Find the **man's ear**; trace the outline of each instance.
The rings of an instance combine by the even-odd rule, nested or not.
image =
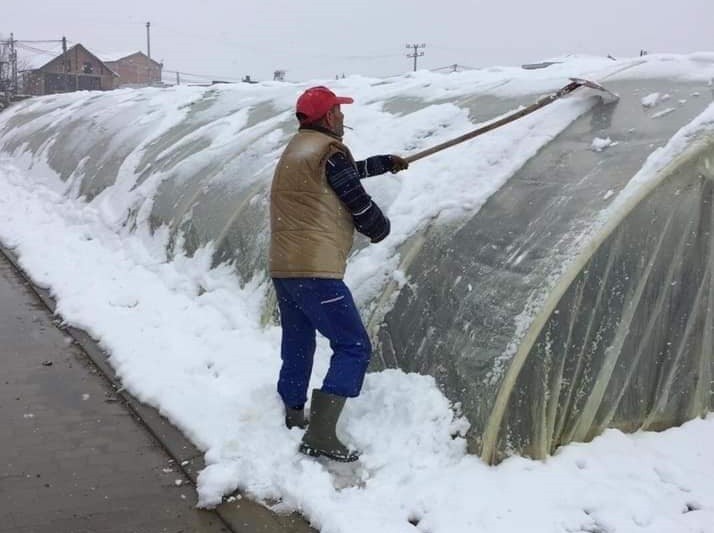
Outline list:
[[[335,107],[332,107],[326,114],[324,118],[325,123],[328,128],[332,126],[334,123],[334,113]]]

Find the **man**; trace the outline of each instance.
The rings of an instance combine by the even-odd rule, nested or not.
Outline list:
[[[296,114],[300,127],[285,149],[277,166],[272,184],[270,207],[271,214],[270,271],[277,295],[282,331],[281,357],[282,363],[278,383],[278,391],[285,405],[287,427],[308,428],[301,442],[300,451],[311,456],[325,456],[337,461],[350,462],[359,458],[336,437],[335,428],[347,398],[359,396],[371,354],[371,344],[350,292],[342,280],[355,229],[376,243],[384,239],[390,232],[390,222],[360,184],[360,178],[407,169],[407,161],[395,155],[383,155],[356,162],[342,140],[344,130],[341,104],[353,103],[353,98],[337,96],[326,87],[318,86],[307,90],[297,99]],[[316,330],[328,338],[333,351],[328,372],[321,387],[312,391],[309,427],[304,412],[316,343]]]

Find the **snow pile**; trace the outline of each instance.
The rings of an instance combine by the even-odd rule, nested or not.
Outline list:
[[[675,108],[670,107],[662,110],[652,115],[651,118],[655,119],[660,118],[669,114],[675,111]]]
[[[281,407],[273,388],[280,334],[276,329],[260,330],[254,315],[260,295],[253,288],[240,289],[229,271],[209,270],[204,256],[167,263],[146,249],[135,236],[123,238],[108,230],[95,211],[62,196],[14,169],[8,160],[0,160],[0,238],[19,252],[24,267],[59,298],[59,311],[66,320],[84,327],[103,340],[128,389],[143,401],[162,406],[162,411],[207,452],[208,468],[201,474],[199,490],[202,504],[211,505],[238,485],[254,497],[281,501],[275,510],[299,509],[320,530],[346,533],[415,531],[410,520],[422,531],[503,533],[515,531],[714,531],[714,447],[714,416],[659,434],[624,435],[612,429],[590,444],[572,444],[544,462],[513,458],[494,468],[465,453],[464,440],[452,437],[464,428],[430,378],[391,371],[368,375],[363,396],[348,403],[340,429],[347,440],[365,450],[360,467],[340,469],[300,456],[296,451],[301,432],[282,427]],[[318,373],[325,373],[324,345]],[[198,281],[208,289],[197,295]]]
[[[610,146],[614,146],[618,144],[617,142],[613,142],[609,137],[603,138],[597,137],[593,139],[591,146],[591,150],[597,152],[601,152]]]
[[[642,98],[641,102],[643,107],[649,108],[653,107],[658,103],[660,98],[660,94],[655,92],[648,95]]]

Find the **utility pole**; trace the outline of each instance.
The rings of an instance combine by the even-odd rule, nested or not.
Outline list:
[[[151,23],[147,21],[146,24],[146,28],[147,50],[147,54],[149,61],[147,65],[147,74],[148,80],[147,78],[148,85],[152,85],[152,74],[151,57],[150,34],[150,27]]]
[[[176,85],[180,85],[180,74],[177,70],[176,75]]]
[[[10,54],[9,58],[10,64],[10,72],[12,83],[10,89],[12,95],[18,95],[18,80],[17,57],[17,52],[15,46],[14,34],[12,32],[10,35]]]
[[[65,35],[62,38],[62,45],[63,57],[62,61],[64,82],[64,86],[65,92],[69,92],[69,68],[67,52],[67,41]]]
[[[6,45],[7,47],[9,45],[9,41],[0,41],[0,110],[10,102],[6,102],[9,96],[9,78],[6,78],[5,72],[9,72],[9,66],[9,62],[4,61]],[[8,67],[3,67],[6,62]]]
[[[425,48],[426,44],[422,43],[423,44],[407,44],[406,47],[408,49],[414,49],[413,53],[407,55],[408,58],[414,58],[413,69],[415,72],[417,69],[417,58],[423,56],[424,56],[424,52],[418,50]]]

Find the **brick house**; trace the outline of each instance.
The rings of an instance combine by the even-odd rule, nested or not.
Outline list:
[[[119,76],[119,86],[137,86],[160,85],[162,81],[162,72],[163,64],[152,59],[142,52],[138,51],[133,53],[111,61],[105,61],[106,65]]]
[[[22,89],[25,94],[36,95],[42,95],[83,90],[112,90],[118,85],[118,75],[113,71],[102,61],[81,44],[76,44],[47,62],[33,69],[22,72]]]

